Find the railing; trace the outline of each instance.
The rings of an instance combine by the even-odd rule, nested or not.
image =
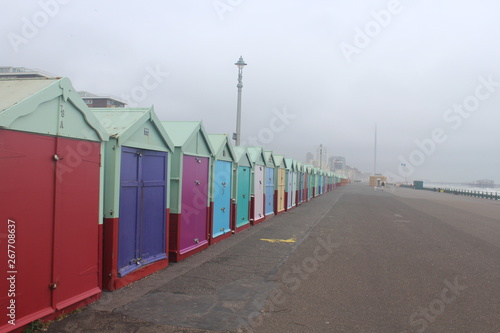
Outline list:
[[[458,189],[444,188],[431,188],[425,187],[421,190],[433,191],[436,192],[452,194],[457,195],[474,197],[487,199],[492,200],[500,200],[500,195],[496,192],[489,192],[473,190]],[[400,187],[411,188],[415,188],[411,185],[400,185]]]
[[[432,189],[435,191],[457,195],[467,196],[481,198],[492,200],[499,200],[500,198],[500,197],[497,192],[489,192],[473,190],[455,189]]]

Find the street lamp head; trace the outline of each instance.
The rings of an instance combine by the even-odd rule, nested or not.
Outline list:
[[[238,62],[235,63],[235,64],[240,70],[244,69],[242,68],[247,65],[244,61],[242,57],[241,55],[238,61]]]

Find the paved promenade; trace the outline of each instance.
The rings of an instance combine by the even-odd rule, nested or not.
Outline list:
[[[411,189],[391,188],[376,191],[365,185],[351,185],[326,194],[215,245],[195,256],[113,293],[105,293],[103,299],[51,326],[48,332],[263,332],[399,332],[483,332],[500,333],[500,202]]]

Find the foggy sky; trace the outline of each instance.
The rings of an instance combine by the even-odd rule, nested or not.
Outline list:
[[[275,1],[249,0],[115,1],[27,0],[4,3],[1,13],[0,65],[42,69],[56,75],[69,77],[76,89],[121,97],[134,106],[154,106],[160,120],[202,120],[208,133],[233,133],[236,121],[237,69],[234,64],[241,54],[248,64],[243,70],[242,127],[242,142],[261,144],[273,151],[301,161],[320,144],[327,146],[329,155],[345,156],[348,164],[367,172],[374,172],[374,127],[378,127],[377,172],[394,175],[400,178],[440,181],[468,181],[487,178],[500,183],[500,2],[493,0],[464,1],[396,0],[385,1],[365,0],[348,1],[330,0],[279,0]]]

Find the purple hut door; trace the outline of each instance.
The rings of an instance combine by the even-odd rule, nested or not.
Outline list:
[[[123,147],[121,163],[121,185],[120,198],[118,266],[120,277],[144,265],[161,259],[166,258],[166,178],[167,154],[163,152],[148,151],[131,148]]]
[[[197,157],[185,155],[183,159],[182,194],[182,211],[180,225],[180,252],[184,253],[207,242],[207,221],[208,179],[208,158]]]
[[[167,154],[162,152],[144,151],[142,158],[142,210],[141,214],[142,218],[141,223],[141,263],[145,264],[162,259],[166,257],[166,188]]]
[[[201,183],[197,187],[196,198],[197,206],[199,207],[200,213],[197,220],[195,232],[195,242],[199,242],[200,245],[208,242],[208,233],[207,206],[208,198],[209,176],[209,158],[197,158],[197,165],[196,172],[197,180]]]
[[[118,266],[119,274],[122,276],[133,270],[139,257],[138,248],[138,229],[139,211],[138,202],[140,202],[139,187],[140,180],[139,171],[139,158],[136,150],[123,147],[122,151],[121,166],[121,172],[120,176],[121,180],[120,196],[118,241],[119,245],[118,254]]]

